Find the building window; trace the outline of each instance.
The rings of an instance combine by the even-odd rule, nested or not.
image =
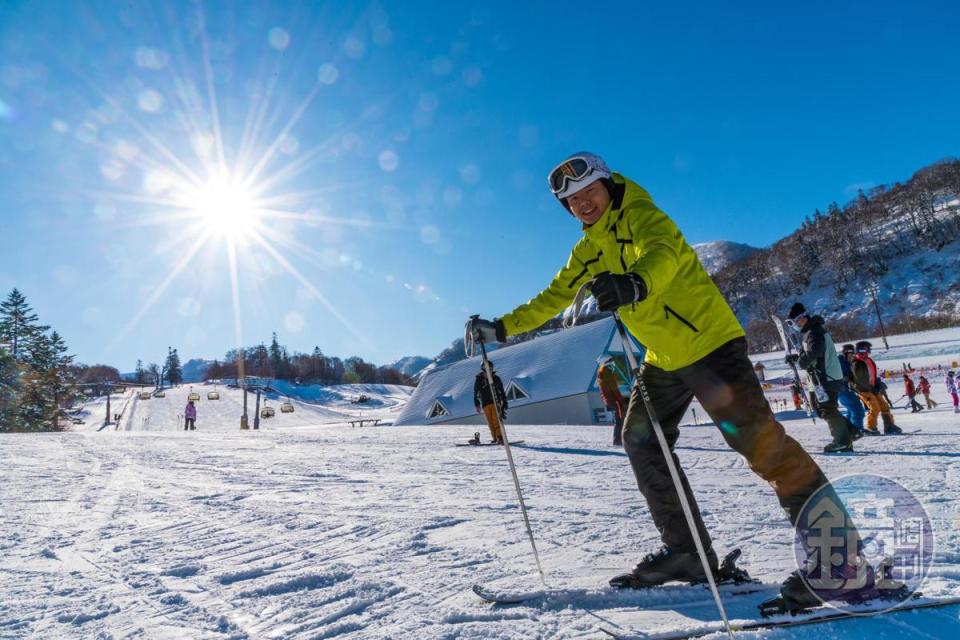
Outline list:
[[[523,390],[521,386],[514,381],[511,381],[505,391],[505,396],[508,401],[512,401],[529,398],[529,394]]]
[[[449,414],[449,413],[440,401],[435,401],[431,407],[427,414],[427,418],[430,419],[444,416]]]

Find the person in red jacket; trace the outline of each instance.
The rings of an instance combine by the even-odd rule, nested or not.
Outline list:
[[[619,378],[613,369],[614,361],[611,356],[602,360],[597,372],[597,385],[602,399],[606,408],[614,414],[615,424],[613,438],[613,446],[622,446],[622,433],[623,421],[626,410],[626,402],[619,388]]]
[[[913,381],[907,373],[904,373],[903,376],[905,388],[905,394],[909,400],[912,412],[915,413],[923,410],[923,408],[915,399],[917,392],[917,390]]]
[[[927,410],[931,410],[939,404],[931,398],[930,395],[931,390],[929,381],[924,375],[920,375],[918,382],[920,393],[924,396]]]

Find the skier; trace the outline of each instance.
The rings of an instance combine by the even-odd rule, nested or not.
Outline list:
[[[905,396],[908,398],[912,414],[920,411],[924,408],[914,399],[917,393],[916,387],[913,381],[907,373],[903,374],[905,390]]]
[[[845,383],[838,396],[839,403],[847,410],[847,418],[856,429],[859,435],[854,435],[855,440],[864,434],[864,423],[865,411],[864,406],[854,389],[854,382],[852,368],[852,363],[856,354],[855,346],[851,344],[844,344],[839,357],[839,361],[844,377]]]
[[[951,397],[954,409],[954,413],[960,413],[960,381],[958,381],[954,371],[951,370],[947,372],[945,380],[945,385],[948,393]]]
[[[918,380],[919,391],[924,396],[927,410],[931,410],[939,404],[930,397],[931,387],[928,379],[921,374]]]
[[[492,437],[491,444],[504,444],[500,428],[500,420],[505,419],[506,415],[507,404],[501,379],[493,370],[493,364],[490,365],[496,394],[491,393],[486,374],[481,363],[481,370],[475,378],[474,391],[474,400],[477,413],[484,413]],[[498,417],[498,406],[499,408],[499,420]]]
[[[622,433],[623,421],[626,411],[626,402],[619,388],[619,379],[613,369],[614,361],[612,357],[601,357],[601,362],[597,372],[597,385],[602,399],[607,410],[613,412],[615,423],[613,437],[613,446],[622,446]]]
[[[791,390],[792,398],[795,408],[795,410],[799,411],[803,409],[802,400],[803,389],[797,384],[795,383],[791,385]]]
[[[833,441],[824,447],[824,453],[852,452],[854,432],[859,438],[859,431],[838,410],[838,395],[845,385],[845,380],[832,338],[826,330],[823,317],[816,315],[810,316],[802,303],[796,302],[791,307],[786,324],[792,329],[802,334],[801,354],[788,354],[785,358],[788,364],[795,363],[801,368],[810,372],[812,380],[825,392],[822,397],[819,392],[815,395],[817,412],[828,424]]]
[[[856,390],[868,411],[866,420],[867,424],[866,433],[873,435],[879,435],[877,428],[878,417],[882,417],[885,434],[892,435],[903,433],[901,429],[895,425],[890,407],[882,393],[880,385],[882,383],[877,373],[876,364],[870,356],[872,345],[869,341],[859,341],[855,346],[857,354],[852,366]]]
[[[195,423],[197,415],[196,408],[193,400],[189,400],[185,408],[184,415],[185,420],[184,423],[184,430],[196,430]]]
[[[600,156],[579,152],[558,165],[547,177],[553,194],[582,227],[583,234],[553,281],[532,300],[493,320],[471,318],[466,327],[479,339],[492,342],[536,328],[555,316],[572,302],[580,286],[587,283],[600,311],[618,311],[626,328],[646,347],[645,362],[638,372],[671,449],[680,435],[678,424],[695,396],[718,426],[727,443],[746,458],[752,470],[770,483],[792,524],[796,525],[804,503],[821,487],[833,500],[845,529],[836,533],[853,547],[851,552],[836,556],[841,564],[831,571],[847,574],[863,563],[858,533],[821,469],[774,417],[748,356],[743,328],[673,221],[658,209],[645,189],[619,174],[611,172]],[[693,537],[638,384],[633,384],[622,438],[639,488],[649,506],[654,525],[661,535],[663,548],[644,557],[631,573],[611,579],[612,587],[641,588],[673,581],[702,581],[706,578]],[[676,455],[671,454],[712,572],[717,572],[717,560],[693,494]],[[815,606],[821,602],[807,587],[805,571],[797,571],[785,581],[780,593],[792,607]]]

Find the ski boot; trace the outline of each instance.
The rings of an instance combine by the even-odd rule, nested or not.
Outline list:
[[[901,428],[896,425],[890,417],[883,415],[882,417],[883,419],[884,429],[883,431],[884,435],[899,435],[903,433]]]
[[[854,451],[852,443],[844,443],[832,442],[823,448],[824,453],[845,453]]]
[[[626,588],[637,589],[661,585],[671,581],[679,581],[691,583],[703,582],[707,579],[697,551],[682,552],[676,551],[665,545],[655,553],[648,554],[630,573],[616,576],[609,581],[612,587],[620,589]],[[716,554],[711,550],[706,551],[712,571],[716,574],[718,570]]]
[[[481,444],[479,432],[475,432],[473,438],[467,442],[468,444],[473,445],[479,445]]]
[[[835,577],[848,580],[855,580],[860,584],[854,588],[827,589],[816,591],[808,584],[808,577],[804,570],[796,570],[782,583],[779,595],[764,601],[759,606],[761,617],[767,617],[788,613],[792,615],[806,612],[825,605],[828,601],[840,601],[848,603],[861,603],[880,597],[875,584],[875,573],[872,565],[866,564],[865,574],[857,579],[858,568],[850,564],[838,570],[840,575],[834,573]]]

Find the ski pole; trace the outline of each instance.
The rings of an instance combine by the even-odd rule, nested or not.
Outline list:
[[[701,562],[711,591],[729,638],[733,638],[733,631],[719,593],[690,505],[683,488],[679,473],[673,459],[673,455],[665,436],[646,387],[630,341],[627,335],[618,311],[614,310],[612,314],[628,361],[634,376],[634,385],[639,392],[666,462]]]
[[[496,395],[496,391],[493,378],[492,367],[488,358],[483,337],[479,334],[469,335],[470,341],[465,340],[465,345],[468,355],[476,355],[472,352],[474,344],[479,344],[483,367],[491,394],[494,401],[496,418],[502,438],[526,530],[532,549],[539,574],[543,585],[547,586],[546,577],[540,559],[521,488],[504,422],[500,415],[500,402]],[[475,321],[479,316],[475,315],[470,318]]]

